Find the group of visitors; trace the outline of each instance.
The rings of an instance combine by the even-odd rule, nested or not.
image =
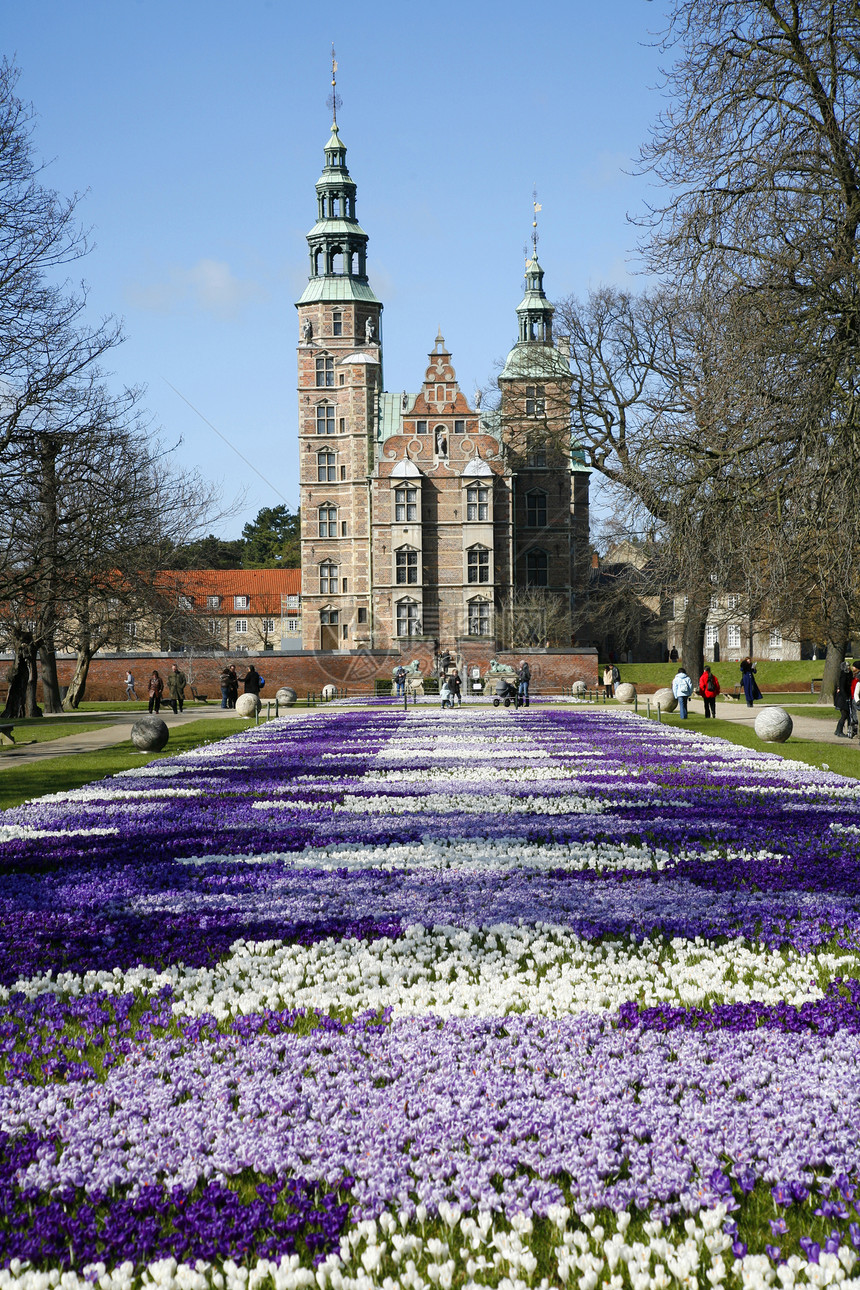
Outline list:
[[[615,687],[621,682],[621,675],[620,670],[615,662],[611,662],[604,668],[602,680],[605,696],[607,698],[612,698],[615,694]]]
[[[265,680],[252,664],[243,678],[239,678],[235,665],[225,665],[220,674],[219,681],[221,696],[221,709],[235,708],[238,699],[240,681],[243,686],[244,693],[251,693],[258,697],[265,684]]]
[[[167,678],[167,697],[165,701],[175,714],[184,710],[184,692],[187,681],[186,675],[173,663]],[[148,712],[158,714],[164,696],[165,684],[159,672],[154,669],[150,676],[148,684]],[[126,681],[127,698],[137,697],[134,688],[134,678],[128,671]]]
[[[860,710],[860,659],[850,664],[846,661],[842,662],[840,674],[834,694],[834,705],[839,711],[839,719],[834,733],[838,737],[852,738],[856,737],[860,723],[858,719],[858,710]],[[847,723],[848,731],[844,730]]]
[[[703,698],[705,718],[716,718],[716,700],[721,691],[720,682],[710,666],[706,664],[695,689],[692,680],[681,663],[672,683],[672,692],[678,702],[680,718],[686,719],[688,715],[687,702],[694,692]],[[748,707],[752,708],[755,701],[762,697],[755,678],[756,664],[748,657],[741,661],[740,668],[741,673],[740,684]]]

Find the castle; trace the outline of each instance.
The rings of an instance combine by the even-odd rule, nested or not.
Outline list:
[[[382,388],[382,305],[369,285],[366,262],[368,237],[356,219],[356,192],[335,118],[316,190],[317,220],[307,236],[311,277],[297,304],[303,649],[318,651],[406,650],[421,643],[434,653],[459,650],[458,641],[485,642],[488,652],[530,646],[571,646],[570,601],[588,566],[588,471],[570,443],[570,363],[552,333],[553,307],[546,298],[536,245],[525,269],[525,294],[517,309],[518,338],[500,374],[498,407],[483,410],[477,394],[471,404],[458,386],[452,357],[439,333],[417,392],[390,393]]]

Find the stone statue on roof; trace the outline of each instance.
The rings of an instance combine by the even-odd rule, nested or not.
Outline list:
[[[375,335],[375,328],[372,319],[368,318],[365,323],[365,343],[370,344],[374,341]]]
[[[303,338],[306,343],[310,343],[313,335],[313,326],[310,318],[306,317],[303,322],[302,328]]]

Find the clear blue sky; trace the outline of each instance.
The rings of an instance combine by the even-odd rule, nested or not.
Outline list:
[[[228,498],[247,490],[241,509],[215,530],[234,537],[262,505],[297,504],[295,301],[308,275],[305,235],[315,219],[314,189],[329,131],[330,45],[337,45],[340,129],[357,189],[357,215],[369,238],[369,279],[382,302],[386,388],[416,389],[440,325],[465,392],[486,383],[513,341],[534,184],[542,206],[539,247],[549,296],[557,298],[606,282],[630,282],[637,231],[626,222],[647,197],[646,181],[625,174],[660,105],[658,54],[650,42],[663,23],[663,0],[547,0],[534,7],[508,0],[443,6],[266,0],[10,0],[3,6],[2,47],[20,66],[19,93],[37,108],[37,151],[51,161],[50,183],[63,193],[81,192],[80,218],[92,229],[95,249],[79,269],[90,285],[92,313],[122,317],[128,340],[111,358],[114,382],[147,386],[145,400],[166,441],[183,440],[175,456],[221,484]],[[255,475],[170,389],[170,382],[258,467],[268,484]]]

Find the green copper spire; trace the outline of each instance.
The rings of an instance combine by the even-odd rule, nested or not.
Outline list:
[[[336,95],[332,94],[333,118],[330,137],[324,149],[325,159],[323,172],[316,185],[317,205],[317,222],[307,235],[310,257],[310,280],[297,304],[303,304],[321,300],[378,302],[368,283],[366,265],[368,237],[357,221],[355,215],[356,186],[349,174],[346,162],[346,147],[340,137],[336,117]]]

